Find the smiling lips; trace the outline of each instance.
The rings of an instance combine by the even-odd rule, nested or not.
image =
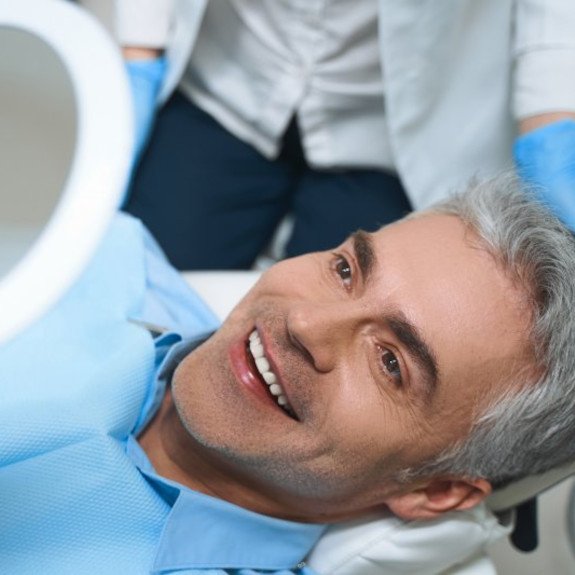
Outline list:
[[[280,384],[276,375],[271,369],[270,364],[264,353],[264,349],[257,330],[254,330],[249,337],[249,345],[248,347],[257,369],[261,377],[267,386],[269,392],[277,404],[291,417],[295,417],[293,410],[288,401],[285,392]]]

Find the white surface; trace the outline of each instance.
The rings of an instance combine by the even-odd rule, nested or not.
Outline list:
[[[184,272],[184,278],[199,294],[208,304],[222,321],[229,313],[235,305],[259,278],[261,273],[257,271],[204,271],[200,272]]]
[[[496,572],[482,550],[487,543],[504,537],[509,530],[508,526],[501,525],[484,506],[478,506],[471,510],[446,514],[436,520],[422,521],[403,521],[390,514],[382,514],[330,527],[318,543],[308,558],[309,565],[322,575],[492,575]]]
[[[124,189],[131,159],[132,141],[132,122],[131,97],[118,51],[101,27],[76,6],[63,0],[3,0],[0,4],[0,35],[4,31],[22,30],[43,41],[61,60],[68,73],[74,90],[77,128],[75,150],[60,199],[44,229],[38,232],[38,239],[26,253],[24,258],[5,275],[0,283],[0,308],[3,316],[0,325],[0,342],[6,340],[47,310],[75,279],[92,253],[117,206]],[[17,60],[17,51],[2,50],[0,59]],[[4,183],[2,205],[12,201]],[[18,130],[18,118],[10,117],[2,120],[14,122]],[[34,170],[23,158],[23,169]],[[13,98],[25,98],[27,94],[12,94]],[[36,90],[43,90],[42,82],[37,82]],[[51,154],[51,145],[45,147],[45,154]],[[23,107],[24,119],[30,111]],[[42,286],[38,286],[38,278],[42,278]],[[4,87],[7,80],[0,78]],[[51,135],[57,140],[57,132]]]

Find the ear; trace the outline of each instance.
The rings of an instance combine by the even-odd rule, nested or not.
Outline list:
[[[386,500],[386,504],[394,514],[403,519],[409,520],[420,519],[431,519],[449,511],[470,509],[479,503],[492,492],[491,484],[483,479],[455,479],[435,478],[428,481],[425,485],[399,495],[392,496]]]

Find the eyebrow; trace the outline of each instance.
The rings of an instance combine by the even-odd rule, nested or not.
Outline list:
[[[387,324],[396,337],[404,346],[407,352],[424,372],[425,395],[426,401],[430,400],[436,390],[439,376],[438,364],[434,353],[414,324],[408,320],[404,313],[397,310],[386,319]],[[364,283],[368,282],[371,277],[377,261],[372,239],[370,234],[362,230],[358,230],[351,235],[354,254]]]
[[[351,235],[353,249],[356,260],[364,283],[367,283],[371,275],[376,263],[376,257],[371,236],[363,230],[358,230]]]
[[[408,353],[424,372],[425,398],[427,402],[431,399],[437,389],[438,377],[439,373],[437,361],[433,352],[419,332],[415,325],[408,320],[401,312],[396,312],[387,318],[387,324],[397,338],[405,347]]]

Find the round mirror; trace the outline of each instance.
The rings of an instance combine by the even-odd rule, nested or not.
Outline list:
[[[49,221],[64,189],[73,157],[76,140],[77,116],[72,82],[69,74],[52,48],[33,34],[12,28],[0,28],[0,54],[19,56],[0,59],[0,172],[2,179],[0,190],[0,281],[25,256]]]
[[[132,111],[130,95],[122,61],[115,45],[96,21],[79,7],[62,0],[3,0],[0,4],[0,179],[0,311],[0,343],[18,332],[53,305],[77,277],[92,254],[116,209],[127,183],[132,153]]]

